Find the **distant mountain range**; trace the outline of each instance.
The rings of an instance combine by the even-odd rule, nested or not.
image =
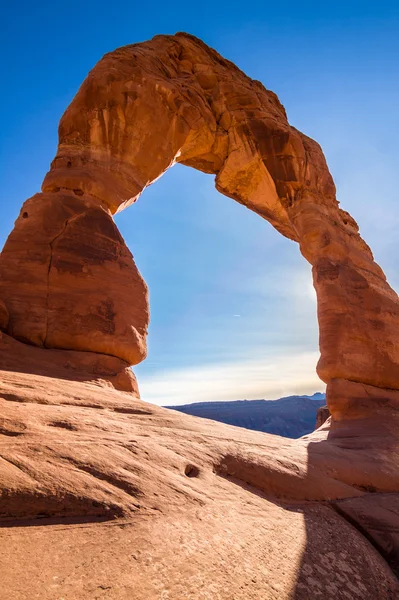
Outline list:
[[[311,396],[304,395],[284,397],[277,400],[244,400],[194,403],[180,406],[168,406],[168,408],[194,416],[206,418],[236,426],[278,435],[290,438],[297,438],[309,433],[315,429],[317,412],[320,407],[324,406],[326,402],[324,393],[317,392]]]

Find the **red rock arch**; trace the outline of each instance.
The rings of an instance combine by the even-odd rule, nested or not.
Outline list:
[[[39,193],[26,201],[2,252],[0,263],[0,297],[3,302],[3,327],[10,336],[37,346],[93,352],[117,357],[133,365],[146,356],[146,334],[149,315],[147,289],[111,216],[134,202],[140,194],[175,161],[215,175],[216,188],[266,219],[283,235],[298,242],[303,256],[312,264],[314,285],[317,293],[321,356],[316,371],[328,385],[329,403],[337,419],[348,412],[346,390],[355,384],[369,384],[366,396],[389,399],[399,386],[399,296],[390,287],[352,217],[339,208],[332,179],[319,144],[289,125],[285,111],[275,94],[250,78],[199,40],[187,34],[159,36],[148,42],[124,47],[106,55],[89,74],[60,122],[58,151]],[[348,395],[359,397],[358,386]]]

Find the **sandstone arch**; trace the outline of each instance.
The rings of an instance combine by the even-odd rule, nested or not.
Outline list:
[[[158,36],[149,42],[123,47],[105,56],[90,73],[60,122],[58,151],[39,193],[26,201],[2,252],[0,264],[0,297],[3,302],[3,328],[12,337],[35,346],[110,355],[134,366],[146,356],[146,334],[149,315],[147,289],[111,216],[134,202],[144,189],[176,161],[216,176],[216,189],[258,213],[285,236],[298,242],[303,256],[312,264],[314,285],[317,293],[321,356],[316,370],[328,387],[329,404],[335,418],[370,414],[380,402],[365,403],[364,398],[396,403],[399,384],[399,302],[350,215],[339,208],[332,179],[319,145],[291,126],[277,97],[199,40],[183,33],[172,36]]]

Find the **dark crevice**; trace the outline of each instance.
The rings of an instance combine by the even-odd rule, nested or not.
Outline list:
[[[25,432],[21,431],[15,431],[4,429],[0,427],[0,435],[3,435],[11,437],[16,437],[21,435]]]
[[[27,400],[16,394],[1,392],[0,399],[3,400],[13,402],[23,403],[27,402]]]
[[[83,525],[87,524],[108,522],[124,516],[124,513],[118,514],[97,515],[73,516],[64,515],[53,516],[42,513],[33,518],[11,519],[0,520],[0,528],[31,527],[38,527],[60,525]],[[93,500],[92,505],[94,506],[95,502]]]
[[[112,411],[123,414],[142,415],[151,415],[154,414],[150,411],[141,409],[124,407],[116,407],[112,409],[114,410]]]
[[[98,480],[103,481],[113,487],[116,488],[134,498],[142,495],[141,489],[121,477],[119,477],[114,473],[107,473],[97,468],[93,465],[85,464],[70,457],[63,457],[80,471],[90,475]],[[132,504],[137,508],[140,506],[132,502]]]
[[[54,421],[47,424],[52,427],[62,428],[71,431],[77,431],[78,429],[75,425],[66,421]]]
[[[70,401],[71,402],[61,402],[57,405],[62,406],[63,406],[79,408],[85,408],[96,409],[105,410],[106,406],[99,404],[92,402],[94,403],[82,403]]]

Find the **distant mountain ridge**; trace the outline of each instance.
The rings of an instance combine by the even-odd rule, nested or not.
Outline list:
[[[325,403],[326,397],[326,393],[316,392],[312,395],[301,395],[296,397],[304,397],[308,398],[312,400],[323,400]]]
[[[316,392],[312,395],[290,396],[274,400],[267,400],[263,399],[255,400],[222,401],[212,402],[201,402],[179,406],[168,406],[167,408],[195,416],[210,419],[232,425],[291,438],[298,438],[314,430],[316,425],[316,417],[318,409],[325,405],[325,393]]]

